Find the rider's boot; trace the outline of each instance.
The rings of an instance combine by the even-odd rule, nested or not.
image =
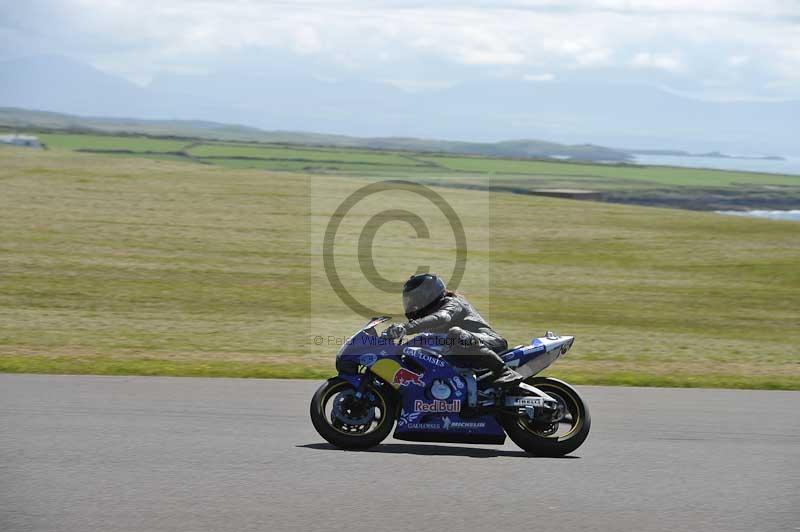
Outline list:
[[[524,378],[524,377],[504,364],[503,367],[493,372],[494,379],[491,383],[492,386],[505,389],[511,388],[519,384]]]
[[[483,346],[480,351],[487,361],[492,374],[490,386],[503,389],[513,388],[522,381],[524,377],[509,367],[502,358],[493,351]]]

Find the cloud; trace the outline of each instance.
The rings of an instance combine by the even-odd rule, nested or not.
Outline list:
[[[545,82],[552,81],[556,79],[555,75],[551,73],[544,73],[540,74],[527,74],[523,75],[523,80],[531,82]]]
[[[525,55],[521,52],[497,50],[483,50],[471,48],[465,48],[457,54],[459,60],[465,64],[470,65],[515,65],[525,63]]]
[[[297,28],[294,33],[294,37],[292,47],[293,50],[302,55],[317,53],[323,48],[318,33],[314,27],[309,25],[304,25]]]
[[[410,80],[388,79],[383,79],[382,82],[400,89],[409,93],[417,93],[432,90],[439,90],[449,88],[455,86],[456,82],[445,80]]]
[[[747,64],[750,60],[750,56],[746,55],[735,55],[727,57],[727,63],[732,66],[737,67]]]
[[[664,70],[670,72],[679,72],[684,70],[685,66],[681,58],[674,54],[662,54],[647,52],[639,52],[630,60],[630,65],[636,68]]]
[[[163,71],[209,71],[239,55],[296,57],[298,62],[313,61],[315,71],[330,69],[355,73],[367,80],[479,79],[504,74],[520,79],[530,72],[548,72],[561,79],[576,75],[599,76],[611,81],[646,81],[661,73],[685,91],[704,93],[709,79],[721,80],[740,93],[761,91],[767,82],[775,81],[786,91],[800,95],[796,50],[800,48],[800,2],[785,0],[551,0],[435,0],[427,4],[418,0],[236,0],[141,0],[134,2],[99,0],[28,0],[0,3],[0,57],[46,52],[64,53],[136,80],[145,80]],[[742,76],[726,76],[732,66],[742,70]]]

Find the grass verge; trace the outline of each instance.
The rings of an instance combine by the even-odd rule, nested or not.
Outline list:
[[[96,375],[119,375],[194,377],[265,378],[292,379],[298,378],[323,379],[336,375],[332,367],[328,369],[283,364],[208,360],[117,359],[98,357],[65,356],[61,357],[37,356],[0,356],[0,373],[10,373]]]
[[[70,356],[58,357],[36,356],[0,356],[0,372],[7,373],[89,375],[203,377],[294,379],[325,379],[335,375],[334,368],[310,367],[285,364],[207,360],[192,360],[116,359],[97,357],[80,357]],[[790,390],[800,390],[800,377],[788,375],[783,376],[703,375],[692,374],[658,375],[628,371],[614,371],[600,374],[577,371],[556,371],[547,372],[548,375],[579,385],[635,386],[648,387],[708,388]]]

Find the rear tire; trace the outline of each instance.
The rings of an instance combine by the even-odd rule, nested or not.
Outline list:
[[[525,417],[511,415],[503,417],[500,421],[511,440],[522,449],[531,454],[537,456],[556,457],[568,454],[579,448],[588,436],[591,424],[591,418],[587,407],[576,390],[566,383],[557,379],[545,377],[533,377],[525,380],[525,383],[536,387],[546,393],[559,396],[566,405],[572,424],[568,432],[561,435],[556,434],[548,435],[538,427],[534,427]]]
[[[377,445],[387,437],[393,428],[395,419],[395,405],[384,389],[371,385],[368,391],[374,398],[369,407],[369,411],[380,411],[380,418],[371,421],[367,431],[362,433],[353,430],[345,431],[346,426],[337,427],[333,424],[335,420],[331,414],[327,413],[326,406],[332,399],[341,394],[352,394],[355,390],[350,383],[337,377],[330,379],[318,389],[311,400],[310,415],[313,426],[324,439],[336,447],[349,450],[363,450]]]

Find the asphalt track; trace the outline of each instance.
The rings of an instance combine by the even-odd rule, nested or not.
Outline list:
[[[0,375],[0,532],[37,531],[82,532],[147,531],[403,531],[410,530],[463,531],[569,530],[648,531],[755,531],[800,530],[800,392],[778,392],[582,387],[593,416],[592,434],[573,458],[531,458],[514,447],[419,444],[389,440],[372,452],[342,452],[323,443],[308,421],[308,400],[318,383],[309,381]]]

